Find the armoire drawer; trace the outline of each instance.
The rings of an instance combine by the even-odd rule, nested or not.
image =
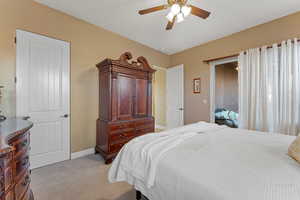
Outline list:
[[[128,140],[129,139],[135,137],[135,131],[133,130],[129,131],[123,131],[119,133],[111,134],[110,135],[110,140],[111,142],[120,141]]]
[[[113,144],[110,144],[109,147],[109,152],[114,153],[119,151],[129,140],[127,140],[125,141]]]
[[[125,131],[123,130],[129,131],[134,130],[135,126],[136,125],[132,122],[123,122],[125,123],[121,123],[111,124],[109,126],[109,130],[111,131],[109,131],[111,134],[118,133],[121,131]]]
[[[135,122],[135,126],[137,127],[150,125],[154,124],[154,123],[153,119],[144,119],[142,120],[138,120]]]
[[[137,137],[138,136],[140,136],[145,134],[154,132],[154,128],[148,128],[144,129],[136,130]]]
[[[111,144],[109,148],[109,152],[112,153],[118,152],[123,146],[125,143],[118,143],[114,144]]]
[[[144,124],[146,125],[141,125],[136,127],[137,132],[138,130],[149,129],[153,129],[154,127],[154,125],[152,124]]]

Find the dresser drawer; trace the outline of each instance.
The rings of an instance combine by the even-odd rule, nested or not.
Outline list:
[[[5,169],[4,177],[5,183],[5,190],[8,190],[13,183],[13,168],[11,167],[9,167]]]
[[[27,152],[21,156],[17,159],[16,160],[16,177],[17,179],[19,175],[23,173],[21,172],[23,172],[28,169],[30,165],[29,156]]]
[[[21,199],[21,198],[29,188],[30,182],[30,178],[29,173],[28,171],[16,185],[15,187],[15,191],[16,199]]]
[[[0,161],[0,173],[3,173],[4,169],[11,166],[14,163],[12,162],[13,156],[13,152],[9,152],[7,153],[6,153],[2,155],[1,154]]]
[[[13,160],[13,156],[12,152],[9,152],[1,156],[1,160],[0,175],[0,185],[1,191],[3,194],[3,191],[8,189],[13,183],[13,163],[12,158]]]
[[[28,132],[23,135],[23,136],[18,138],[17,140],[13,141],[12,145],[14,146],[15,150],[15,157],[21,156],[19,155],[23,153],[21,152],[27,151],[29,147],[30,141],[29,137],[29,133]]]
[[[3,148],[1,149],[0,162],[0,180],[1,185],[0,196],[0,200],[23,200],[27,191],[30,190],[29,154],[30,146],[30,130],[34,123],[18,118],[12,118],[6,120],[1,126],[7,126],[7,129],[11,131],[3,139]],[[29,200],[33,200],[33,195],[31,195]]]
[[[129,131],[127,131],[126,133],[126,131],[118,133],[112,134],[110,134],[110,142],[122,141],[127,140],[135,136],[135,131],[133,130]]]
[[[121,132],[125,130],[126,131],[133,131],[135,127],[135,124],[132,122],[125,122],[123,123],[110,124],[109,126],[109,130],[111,130],[108,132],[112,133],[112,134]]]
[[[14,194],[12,190],[8,192],[5,196],[4,200],[14,200]]]

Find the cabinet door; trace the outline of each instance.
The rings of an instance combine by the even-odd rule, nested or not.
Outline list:
[[[117,104],[118,110],[117,114],[118,116],[118,120],[128,120],[133,118],[134,100],[134,83],[135,79],[132,77],[125,75],[119,74],[117,80],[118,88],[118,92],[117,97],[118,95],[118,100]]]
[[[135,96],[135,113],[136,117],[143,117],[148,115],[148,94],[148,80],[142,79],[136,79],[135,82],[136,93]]]

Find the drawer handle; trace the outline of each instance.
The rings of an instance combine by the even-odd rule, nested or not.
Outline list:
[[[26,176],[23,182],[22,183],[23,186],[27,186],[30,181],[30,179],[29,175],[26,175]]]
[[[22,164],[22,166],[26,166],[27,165],[29,160],[29,156],[26,156],[23,161]]]

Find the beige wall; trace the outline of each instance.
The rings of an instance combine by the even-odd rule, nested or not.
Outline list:
[[[95,64],[107,57],[112,58],[118,58],[123,52],[128,51],[132,52],[134,57],[141,56],[145,56],[151,64],[162,67],[166,67],[170,65],[170,58],[171,57],[105,30],[39,4],[29,0],[0,0],[0,85],[5,85],[3,104],[7,115],[15,115],[15,86],[14,82],[15,72],[15,49],[14,40],[16,28],[45,35],[70,42],[71,44],[71,142],[72,152],[94,147],[95,143],[95,132],[98,104],[98,79]],[[164,118],[160,116],[157,118]]]
[[[236,69],[237,65],[236,61],[235,63],[230,63],[216,66],[215,81],[215,107],[218,108],[225,108],[233,111],[238,112],[238,72]]]
[[[209,75],[210,77],[209,65],[203,63],[203,60],[230,55],[238,53],[242,50],[280,42],[280,41],[296,37],[300,38],[300,11],[298,13],[264,24],[252,28],[232,35],[227,37],[204,44],[171,56],[171,60],[172,66],[180,64],[184,64],[185,68],[185,123],[195,122],[201,120],[209,121],[209,103],[204,103],[205,101],[209,102]],[[192,94],[192,80],[200,75],[202,79],[202,94]]]

